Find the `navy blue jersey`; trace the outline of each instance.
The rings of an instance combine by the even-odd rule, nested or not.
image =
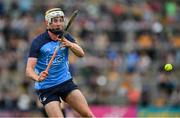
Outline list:
[[[69,73],[68,58],[68,48],[66,47],[64,48],[60,48],[57,53],[53,62],[49,70],[47,78],[41,82],[35,82],[35,89],[43,89],[51,87],[57,85],[66,81],[72,78],[70,72]],[[35,71],[38,75],[43,71],[45,70],[54,52],[56,47],[60,45],[60,43],[59,41],[55,41],[51,39],[47,31],[46,31],[35,38],[32,43],[30,49],[29,57],[32,57],[37,58],[37,63],[35,67]],[[68,33],[65,36],[66,39],[72,42],[75,42],[74,38]]]

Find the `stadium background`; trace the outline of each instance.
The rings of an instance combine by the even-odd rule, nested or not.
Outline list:
[[[128,116],[180,116],[180,83],[179,81],[180,73],[180,1],[178,0],[1,0],[0,3],[0,87],[0,116],[43,116],[42,112],[42,107],[39,103],[33,89],[33,82],[25,77],[25,69],[30,43],[35,36],[45,30],[44,19],[44,13],[48,8],[57,7],[63,8],[66,15],[70,16],[73,11],[77,9],[81,12],[73,24],[70,31],[75,37],[86,52],[85,58],[80,59],[70,54],[70,67],[72,75],[86,97],[95,115],[100,116],[109,116],[113,117]],[[164,63],[172,63],[175,69],[171,72],[164,72],[163,67]],[[67,107],[67,115],[71,116],[74,114]]]

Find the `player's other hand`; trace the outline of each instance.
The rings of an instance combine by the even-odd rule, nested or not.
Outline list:
[[[42,81],[47,77],[48,73],[46,71],[42,71],[39,76],[38,81]]]

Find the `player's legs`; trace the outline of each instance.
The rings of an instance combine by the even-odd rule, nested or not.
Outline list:
[[[48,117],[61,117],[62,118],[63,116],[62,112],[61,111],[60,102],[58,101],[52,101],[48,103],[44,106],[47,114],[48,114]]]
[[[48,116],[49,117],[63,117],[63,115],[61,109],[61,104],[60,106],[61,101],[59,97],[60,96],[56,94],[57,89],[58,91],[58,86],[56,86],[46,89],[38,90],[36,91],[38,95],[40,101],[43,105]]]
[[[66,108],[67,106],[65,102],[63,101],[61,101],[61,110],[64,117],[66,117]]]
[[[85,117],[94,117],[94,116],[88,106],[87,102],[85,98],[81,92],[80,90],[76,89],[72,91],[67,95],[67,97],[65,99],[66,102],[75,110],[82,116]]]

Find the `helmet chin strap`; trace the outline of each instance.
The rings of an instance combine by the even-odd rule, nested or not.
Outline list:
[[[63,31],[58,28],[59,29],[52,29],[48,28],[47,30],[56,35],[58,35],[59,38],[61,38],[63,33]]]

